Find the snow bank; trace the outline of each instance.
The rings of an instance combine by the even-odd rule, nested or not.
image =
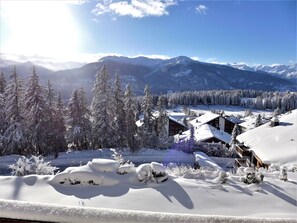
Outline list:
[[[102,172],[116,172],[119,167],[119,163],[117,161],[109,159],[93,159],[92,162],[90,162],[88,163],[90,167],[94,170]]]
[[[165,168],[162,164],[155,162],[151,162],[151,165],[150,163],[153,172],[157,174],[165,174],[166,170],[166,166]]]
[[[218,165],[208,156],[205,153],[201,152],[194,152],[195,160],[199,165],[199,166],[204,168],[208,168],[221,171],[223,169]]]
[[[139,165],[136,169],[135,171],[137,175],[139,181],[143,181],[146,182],[150,181],[154,181],[158,183],[166,181],[168,178],[168,176],[166,172],[166,167],[159,163],[155,162],[150,162],[152,163],[147,163]]]
[[[121,174],[132,173],[134,169],[134,165],[132,164],[125,164],[121,166],[120,166],[117,171],[120,175]]]
[[[119,163],[117,161],[105,159],[93,159],[92,162],[89,162],[85,165],[78,167],[73,167],[65,169],[63,172],[59,173],[52,179],[51,183],[61,184],[65,183],[76,184],[92,184],[106,186],[110,186],[118,184],[119,182],[117,171],[119,167]]]
[[[142,181],[148,179],[151,175],[151,165],[147,163],[139,165],[136,169],[136,173],[139,180],[140,181]]]
[[[43,221],[73,223],[81,223],[86,222],[90,223],[95,222],[196,222],[205,223],[210,222],[215,223],[219,222],[232,223],[238,222],[239,223],[284,223],[282,222],[291,223],[296,222],[295,219],[276,218],[272,219],[264,218],[240,217],[228,216],[206,215],[180,214],[156,212],[133,211],[129,210],[110,209],[100,208],[92,208],[55,205],[51,204],[38,203],[19,201],[0,200],[0,218],[4,218],[25,219],[33,221]]]

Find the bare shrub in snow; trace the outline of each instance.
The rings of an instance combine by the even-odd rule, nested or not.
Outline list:
[[[288,180],[287,176],[287,172],[288,170],[286,166],[282,166],[284,167],[281,167],[280,174],[279,178],[281,179],[279,180],[287,181]]]
[[[290,164],[288,167],[288,171],[291,172],[297,172],[297,164]]]
[[[121,154],[117,151],[114,149],[110,150],[113,152],[112,156],[114,160],[118,162],[120,166],[119,167],[117,171],[117,173],[122,175],[125,174],[132,173],[135,169],[135,165],[129,161],[125,161],[125,160],[122,155],[123,154]]]
[[[112,156],[115,161],[116,161],[121,165],[125,164],[127,162],[125,160],[120,153],[119,153],[114,149],[110,150],[113,152]]]
[[[219,175],[218,177],[214,179],[214,182],[223,184],[224,182],[225,184],[228,178],[228,176],[226,172],[225,171],[221,171],[220,170]]]
[[[248,167],[244,169],[245,176],[241,177],[240,180],[241,181],[247,184],[251,184],[253,183],[257,184],[261,183],[264,179],[264,175],[260,172],[256,171],[254,168],[250,168]]]
[[[191,178],[196,179],[201,178],[202,174],[201,170],[193,168],[193,167],[186,165],[178,165],[174,163],[169,163],[171,164],[167,165],[167,170],[168,174],[177,177]]]
[[[31,174],[44,175],[53,175],[55,170],[59,169],[55,167],[51,167],[50,162],[45,162],[42,156],[32,156],[29,158],[23,156],[19,158],[15,164],[9,165],[9,167],[12,171],[12,175],[17,176],[23,176]]]
[[[271,164],[268,169],[269,172],[273,172],[278,171],[280,170],[280,166],[276,164]]]

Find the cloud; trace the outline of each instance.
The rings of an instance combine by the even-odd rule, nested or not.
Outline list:
[[[139,54],[134,56],[128,56],[131,58],[142,57],[146,57],[152,59],[160,59],[164,60],[172,58],[166,55],[153,54],[149,55],[143,54]]]
[[[197,7],[195,8],[197,13],[204,15],[206,15],[206,12],[208,9],[209,8],[204,5],[197,5],[199,6],[195,6]]]
[[[121,16],[130,16],[134,18],[141,18],[151,16],[159,16],[168,15],[169,13],[167,9],[169,7],[177,4],[177,0],[127,0],[123,1],[105,0],[100,0],[100,1],[92,11],[96,16],[101,15],[109,13]]]
[[[191,58],[191,59],[197,61],[201,60],[202,59],[196,56],[192,57]]]
[[[88,0],[68,0],[64,2],[67,3],[77,5],[85,4],[86,3],[90,1]]]

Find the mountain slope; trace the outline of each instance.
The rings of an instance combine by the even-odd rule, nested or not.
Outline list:
[[[36,71],[39,76],[40,76],[40,82],[43,84],[47,83],[48,80],[51,79],[53,72],[53,71],[48,69],[41,66],[39,66],[29,61],[28,62],[22,63],[18,63],[11,65],[1,67],[0,69],[5,75],[6,79],[8,79],[8,77],[12,72],[13,68],[14,70],[14,66],[16,67],[16,71],[20,78],[27,80],[32,73],[32,69],[34,65],[36,70]]]
[[[270,91],[279,91],[292,90],[297,91],[296,83],[264,72],[257,72],[237,69],[229,66],[199,62],[183,56],[178,57],[165,60],[140,57],[134,58],[110,56],[102,58],[97,62],[87,64],[79,68],[58,71],[54,72],[41,67],[37,67],[37,71],[43,84],[50,78],[56,90],[62,93],[65,98],[69,98],[72,91],[77,88],[84,87],[88,96],[90,97],[96,73],[100,71],[104,65],[108,68],[112,83],[116,72],[121,77],[123,90],[128,83],[132,86],[133,90],[136,95],[143,94],[144,85],[149,85],[153,93],[163,93],[180,91],[199,90],[217,90],[244,89],[250,89]],[[17,69],[20,76],[30,75],[33,63],[26,63],[18,65]],[[12,66],[0,68],[5,72],[11,73]]]
[[[297,64],[285,65],[277,65],[279,64],[271,65],[265,65],[249,66],[245,64],[228,64],[228,66],[242,70],[255,71],[262,72],[266,72],[274,75],[280,77],[295,81],[297,82]]]

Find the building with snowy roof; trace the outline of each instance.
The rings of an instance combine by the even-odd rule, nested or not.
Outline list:
[[[167,128],[166,126],[168,136],[173,136],[180,133],[185,131],[188,130],[188,127],[180,121],[179,121],[174,118],[170,116],[166,116],[168,117],[167,126]],[[140,127],[143,125],[143,118],[142,118],[136,122],[136,124],[139,128]],[[156,118],[158,117],[158,113],[154,113],[154,117]]]
[[[194,128],[207,124],[216,128],[224,132],[231,134],[235,124],[229,117],[218,114],[212,112],[208,112],[208,113],[194,119],[195,120],[190,121],[190,123]]]
[[[200,142],[207,142],[211,143],[213,142],[217,143],[220,142],[224,144],[229,144],[229,143],[231,139],[231,135],[216,128],[208,124],[204,124],[199,126],[194,127],[194,137],[195,141]],[[190,134],[191,129],[186,131],[181,133],[182,134],[175,135],[175,140],[177,141],[186,140],[190,139],[191,132]]]
[[[281,116],[277,120],[278,121],[277,125],[273,125],[269,122],[258,127],[254,129],[248,131],[242,134],[237,137],[238,143],[236,147],[237,152],[241,159],[237,159],[237,164],[242,166],[267,167],[273,163],[281,165],[286,165],[297,164],[297,110],[294,110]],[[276,120],[271,120],[274,122]]]

